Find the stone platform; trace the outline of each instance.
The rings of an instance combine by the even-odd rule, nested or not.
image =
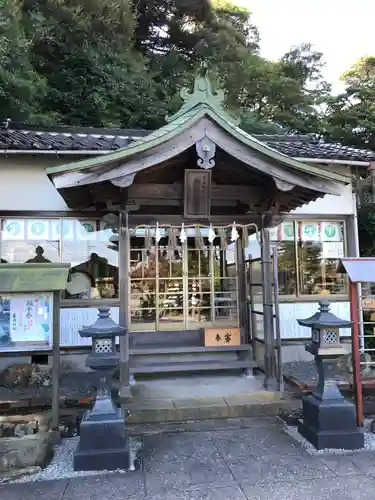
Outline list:
[[[0,497],[9,500],[19,500],[23,498],[30,500],[93,500],[101,499],[116,500],[297,500],[318,500],[371,499],[375,488],[375,452],[370,451],[342,456],[322,454],[312,456],[283,431],[285,427],[272,418],[257,419],[221,420],[218,426],[216,421],[204,421],[190,424],[190,428],[175,426],[176,431],[171,433],[171,423],[162,431],[160,426],[150,426],[150,434],[142,436],[143,448],[142,467],[133,472],[93,475],[86,477],[78,477],[65,470],[48,468],[36,476],[31,483],[0,485]]]
[[[166,377],[149,380],[139,380],[131,387],[133,398],[123,405],[130,414],[127,419],[128,423],[177,422],[189,420],[236,418],[255,416],[277,415],[282,408],[290,410],[300,408],[301,401],[298,395],[291,393],[265,392],[262,385],[263,378],[252,377],[248,378],[241,375]],[[96,379],[83,374],[72,374],[69,378],[65,378],[60,391],[60,405],[64,414],[69,411],[73,414],[76,410],[89,407],[96,392]],[[42,389],[38,395],[32,388],[24,391],[9,391],[0,387],[0,411],[10,414],[31,412],[37,409],[49,408],[51,404],[51,389]]]
[[[234,418],[277,415],[281,409],[295,409],[300,407],[301,403],[299,397],[292,393],[267,392],[262,388],[263,379],[254,377],[250,378],[234,375],[216,376],[200,376],[180,377],[168,379],[141,381],[132,387],[133,398],[123,405],[125,410],[129,412],[127,423],[174,422],[179,422],[191,420]]]

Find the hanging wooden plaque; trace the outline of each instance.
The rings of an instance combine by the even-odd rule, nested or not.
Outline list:
[[[211,197],[211,171],[207,170],[197,170],[185,170],[184,193],[184,217],[188,219],[200,220],[201,219],[207,219],[210,217]]]

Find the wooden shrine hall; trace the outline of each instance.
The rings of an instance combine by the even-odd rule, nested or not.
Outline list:
[[[119,252],[119,266],[112,274],[118,274],[120,322],[129,332],[120,342],[121,372],[124,396],[129,390],[129,379],[133,376],[150,373],[237,369],[252,369],[256,364],[253,357],[251,336],[252,322],[249,313],[249,295],[246,272],[246,251],[250,236],[255,234],[261,245],[259,292],[250,300],[259,300],[264,315],[255,323],[261,322],[264,334],[264,352],[262,366],[266,372],[266,388],[275,375],[271,253],[269,229],[280,223],[287,212],[327,194],[339,195],[345,185],[351,184],[350,178],[318,165],[309,165],[280,153],[244,132],[224,108],[224,93],[213,90],[205,67],[195,79],[193,91],[182,89],[183,105],[162,128],[136,140],[128,146],[115,152],[47,169],[48,175],[72,211],[89,210],[107,221],[113,231],[109,244],[112,249]]]

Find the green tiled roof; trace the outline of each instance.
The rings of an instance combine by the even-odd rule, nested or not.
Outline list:
[[[166,142],[182,132],[191,128],[203,118],[207,117],[240,142],[252,149],[291,169],[332,181],[347,183],[350,182],[350,178],[336,173],[323,170],[318,166],[307,165],[282,153],[258,139],[248,134],[239,127],[234,119],[226,111],[223,106],[224,94],[220,91],[214,94],[206,69],[195,78],[193,93],[183,88],[181,95],[185,102],[178,112],[167,120],[166,125],[151,133],[139,138],[129,145],[112,153],[88,159],[48,168],[46,173],[53,175],[84,170],[128,159]]]

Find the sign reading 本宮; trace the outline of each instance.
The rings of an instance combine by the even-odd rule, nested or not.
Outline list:
[[[30,343],[34,344],[38,343],[45,344],[49,342],[50,334],[52,331],[52,313],[53,293],[47,294],[4,294],[0,295],[0,347],[5,347],[15,343]]]
[[[241,344],[240,333],[240,328],[206,328],[204,332],[205,336],[205,347],[222,346],[237,346]]]

